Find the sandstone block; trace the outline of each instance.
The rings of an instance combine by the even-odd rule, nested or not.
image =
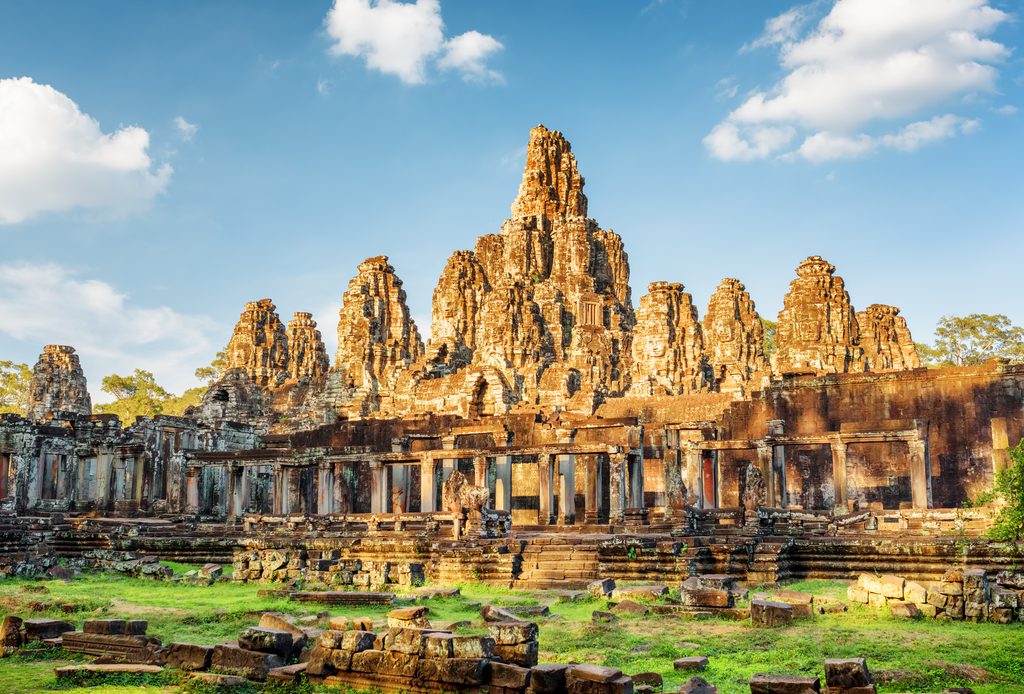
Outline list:
[[[609,683],[622,676],[622,672],[617,669],[589,664],[573,665],[568,671],[566,675],[567,684],[577,680],[601,683]]]
[[[454,636],[451,640],[452,653],[452,657],[466,659],[475,658],[480,659],[493,657],[495,653],[495,640],[489,637],[469,636]]]
[[[424,645],[423,653],[424,657],[439,659],[452,657],[452,644],[453,634],[432,634],[427,636]]]
[[[703,656],[689,656],[676,659],[673,664],[675,670],[687,671],[691,670],[696,671],[701,671],[705,669],[709,662],[708,658]]]
[[[847,590],[847,598],[853,602],[865,604],[869,603],[868,602],[869,593],[858,585],[850,585]]]
[[[941,581],[935,589],[935,591],[941,594],[949,596],[959,596],[963,595],[963,582]]]
[[[606,611],[598,611],[596,610],[592,612],[592,622],[596,624],[604,623],[605,624],[609,624],[617,621],[617,617],[613,613]]]
[[[480,608],[481,617],[488,622],[497,622],[522,621],[520,617],[513,613],[505,609],[490,605],[486,605]]]
[[[872,679],[866,664],[866,660],[862,658],[853,658],[849,659],[825,659],[825,671],[826,685],[830,688],[840,688],[863,687],[872,685]]]
[[[186,643],[171,643],[167,648],[165,663],[166,667],[189,671],[197,671],[210,669],[213,647],[209,646]]]
[[[718,689],[700,677],[695,676],[690,678],[679,687],[678,694],[718,694]]]
[[[287,684],[296,684],[300,682],[302,674],[306,672],[307,668],[307,663],[298,663],[273,669],[268,672],[267,681],[271,682]]]
[[[750,694],[818,694],[821,690],[820,681],[817,677],[768,674],[755,674],[750,681]]]
[[[488,624],[488,629],[491,637],[496,645],[515,645],[537,640],[539,632],[537,624],[532,622],[501,622]]]
[[[23,621],[24,633],[24,639],[25,643],[29,643],[38,640],[58,638],[65,633],[74,631],[74,626],[70,623],[63,620],[49,619],[27,619]]]
[[[0,624],[0,649],[2,649],[4,655],[8,655],[22,645],[22,619],[16,616],[7,615]]]
[[[751,621],[754,626],[764,626],[768,627],[787,626],[792,624],[793,616],[793,610],[790,605],[778,602],[762,600],[752,600],[751,605]]]
[[[927,603],[938,608],[945,608],[949,600],[947,596],[941,593],[934,591],[928,591]]]
[[[530,691],[539,694],[557,694],[565,690],[566,673],[570,666],[561,664],[542,664],[531,667]]]
[[[873,574],[861,573],[858,578],[857,585],[865,591],[869,593],[881,593],[881,585],[879,576]]]
[[[285,665],[279,655],[246,650],[229,644],[220,644],[214,647],[211,662],[211,669],[228,674],[236,675],[259,681],[264,681],[269,670]]]
[[[419,660],[417,675],[420,679],[458,685],[478,685],[483,683],[487,660],[476,659],[452,658],[440,660],[424,659]]]
[[[694,607],[716,607],[721,608],[732,607],[733,603],[733,596],[728,590],[715,590],[711,589],[699,590],[686,590],[681,592],[681,604]]]
[[[489,682],[491,686],[498,686],[513,689],[522,689],[528,686],[530,681],[531,673],[530,669],[507,663],[492,662],[489,666]]]
[[[346,617],[342,616],[334,616],[329,618],[328,623],[328,628],[331,630],[344,632],[352,628],[350,620]]]
[[[590,583],[587,587],[587,590],[589,594],[595,597],[608,597],[616,587],[616,582],[612,579],[601,579]]]
[[[343,633],[341,640],[341,648],[353,653],[357,653],[373,649],[377,634],[367,631],[352,630]]]
[[[379,671],[380,665],[385,653],[384,651],[376,650],[365,650],[353,654],[351,661],[351,671],[358,672],[374,673]]]
[[[868,605],[875,608],[882,608],[886,606],[888,599],[880,593],[870,593],[868,597]]]
[[[904,590],[904,600],[918,604],[927,603],[927,590],[919,583],[909,581],[905,583]]]
[[[667,586],[661,585],[646,585],[642,586],[634,586],[618,587],[611,591],[611,600],[623,600],[628,599],[653,601],[667,594],[668,590]]]
[[[537,641],[531,641],[523,644],[494,646],[494,655],[500,658],[505,662],[511,663],[525,667],[534,667],[538,662],[539,646]]]
[[[105,619],[97,620],[85,620],[82,629],[83,633],[110,635],[122,635],[126,633],[126,620],[120,619]]]
[[[903,600],[905,581],[902,577],[890,575],[884,575],[879,578],[880,593],[887,598],[899,600]]]
[[[914,619],[920,616],[921,612],[917,605],[911,602],[893,600],[889,602],[889,606],[890,612],[893,617],[901,618]]]
[[[619,614],[626,614],[640,616],[649,614],[649,609],[642,604],[629,599],[625,599],[610,608],[611,612]]]
[[[429,614],[429,608],[425,606],[412,606],[410,607],[399,608],[389,612],[387,618],[389,627],[416,626],[430,628],[430,623],[426,616]]]
[[[238,635],[238,643],[240,647],[247,650],[268,653],[273,653],[283,658],[287,658],[292,653],[293,640],[291,634],[286,631],[264,627],[248,627]]]
[[[395,676],[412,678],[416,676],[417,668],[420,659],[418,655],[414,655],[393,651],[387,651],[381,659],[378,671],[383,674]]]

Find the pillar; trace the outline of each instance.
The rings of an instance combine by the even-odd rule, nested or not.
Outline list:
[[[199,510],[199,477],[200,469],[192,467],[187,469],[186,478],[186,511],[196,514]]]
[[[692,446],[684,450],[685,466],[685,480],[687,501],[687,505],[692,506],[696,506],[700,505],[702,482],[702,452],[698,447]]]
[[[912,504],[914,509],[928,509],[931,505],[930,470],[927,441],[919,439],[909,441],[910,459],[910,471],[912,498]]]
[[[641,509],[645,507],[644,492],[643,455],[641,452],[629,455],[627,458],[627,465],[629,480],[629,492],[628,507],[634,509]]]
[[[552,454],[540,454],[537,459],[538,471],[538,524],[545,525],[554,523],[554,479]]]
[[[505,511],[510,511],[512,503],[512,456],[498,456],[494,458],[495,474],[495,491],[493,503],[495,509]]]
[[[767,494],[766,505],[770,508],[776,507],[776,490],[773,482],[772,467],[772,447],[767,445],[757,445],[758,466],[764,480]]]
[[[282,515],[286,512],[287,506],[287,485],[285,484],[283,471],[280,465],[274,465],[274,472],[273,494],[272,505],[272,512],[276,515]]]
[[[391,513],[402,513],[409,508],[409,502],[408,467],[404,465],[394,465],[389,467],[391,474],[391,500],[392,504],[391,509]]]
[[[327,463],[321,463],[318,469],[317,490],[317,504],[316,513],[322,515],[329,514],[334,512],[334,493],[333,470]]]
[[[301,469],[294,467],[286,468],[285,482],[287,486],[287,505],[286,512],[289,514],[296,514],[301,512],[302,504],[301,475]]]
[[[587,455],[585,459],[585,514],[584,519],[586,524],[597,524],[599,520],[600,478],[600,455]]]
[[[480,455],[473,457],[474,475],[473,485],[480,487],[487,487],[487,457]]]
[[[778,507],[783,508],[787,505],[786,476],[785,466],[786,466],[785,445],[773,445],[772,450],[773,461],[772,464],[773,473],[770,484],[776,498]]]
[[[841,441],[834,441],[831,445],[833,473],[835,509],[837,513],[848,513],[847,466],[846,461],[848,444]]]
[[[235,470],[234,466],[229,464],[225,468],[225,474],[226,478],[225,483],[225,505],[226,515],[229,520],[233,519],[238,515],[235,495],[236,489]]]
[[[574,524],[575,520],[575,456],[571,454],[559,454],[558,470],[559,510],[558,519],[559,523],[569,525]]]
[[[426,454],[421,455],[420,466],[420,488],[421,496],[420,503],[422,513],[429,513],[437,511],[437,492],[435,482],[435,469],[436,465],[435,460],[430,456]]]
[[[337,463],[333,465],[332,478],[332,508],[334,513],[352,513],[351,501],[346,492],[345,486],[344,463]]]
[[[370,494],[371,496],[371,513],[378,514],[384,513],[386,509],[386,500],[387,488],[386,469],[379,460],[371,460],[369,464],[371,476]]]
[[[624,511],[626,507],[626,454],[621,452],[609,453],[609,523],[621,523],[624,518]]]

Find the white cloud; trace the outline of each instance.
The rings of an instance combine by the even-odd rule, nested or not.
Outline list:
[[[704,139],[712,155],[727,160],[762,158],[779,154],[779,150],[758,145],[756,139],[768,127],[797,129],[804,141],[794,153],[818,160],[860,156],[884,148],[911,151],[925,143],[971,131],[978,123],[949,113],[921,121],[921,114],[958,99],[963,103],[975,94],[994,91],[998,72],[994,65],[1011,53],[1005,46],[984,37],[1010,18],[1007,14],[988,5],[988,0],[837,0],[811,31],[804,30],[817,4],[798,6],[767,22],[764,35],[740,51],[777,45],[781,65],[788,73],[769,90],[753,93]],[[871,133],[894,123],[900,126],[890,133]],[[728,156],[740,152],[750,156]],[[721,146],[727,136],[729,146]]]
[[[1018,108],[1016,106],[1007,104],[994,109],[994,112],[1000,115],[1008,116],[1016,114],[1018,112]]]
[[[503,47],[494,37],[471,31],[446,40],[439,0],[417,0],[411,3],[392,0],[335,0],[325,20],[327,32],[334,41],[330,49],[333,54],[362,57],[369,68],[397,76],[406,84],[421,84],[427,80],[428,69],[431,65],[460,72],[465,79],[479,81],[501,81],[501,74],[486,67],[486,59]]]
[[[143,208],[168,186],[173,171],[167,163],[156,168],[148,155],[149,133],[138,126],[121,127],[111,134],[104,133],[96,120],[81,112],[75,102],[49,85],[38,84],[27,77],[0,80],[0,224],[17,223],[44,212],[84,207],[101,209],[120,215]]]
[[[703,140],[706,147],[715,157],[724,161],[747,161],[765,158],[779,152],[790,144],[796,133],[792,127],[782,127],[764,126],[747,128],[742,138],[736,123],[724,122],[717,125]]]
[[[737,94],[739,89],[735,75],[720,79],[716,83],[714,89],[716,98],[725,100],[734,98]]]
[[[316,92],[322,96],[325,96],[331,92],[333,85],[329,80],[323,79],[318,79],[316,83]]]
[[[492,37],[475,31],[469,31],[446,42],[443,55],[438,61],[438,66],[442,69],[460,71],[465,81],[494,82],[503,83],[504,79],[501,73],[487,67],[486,62],[489,56],[503,49],[502,44]]]
[[[199,126],[186,120],[185,118],[179,115],[175,118],[174,123],[179,135],[183,141],[188,142],[192,140],[199,130]]]
[[[0,264],[0,332],[39,351],[44,344],[71,344],[80,354],[94,400],[109,401],[111,397],[100,392],[101,378],[112,373],[129,374],[138,368],[152,371],[161,385],[177,393],[196,384],[192,371],[208,362],[229,333],[205,316],[182,314],[167,306],[147,307],[136,304],[131,298],[103,280],[82,277],[74,271],[58,264],[15,262]]]

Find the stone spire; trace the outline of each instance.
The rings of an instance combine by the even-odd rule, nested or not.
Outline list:
[[[34,367],[29,386],[28,409],[26,415],[29,419],[36,420],[42,419],[50,412],[69,412],[81,415],[89,415],[92,411],[91,399],[87,389],[87,381],[74,348],[66,345],[46,345]]]
[[[428,361],[436,368],[452,371],[469,364],[476,348],[478,329],[480,325],[484,296],[490,289],[482,267],[472,251],[456,251],[448,260],[433,294],[431,336],[426,351]]]
[[[424,355],[424,347],[416,326],[411,318],[401,280],[397,277],[386,256],[378,256],[366,260],[358,266],[358,274],[352,279],[344,296],[338,324],[338,347],[334,369],[343,372],[348,384],[358,389],[368,389],[374,392],[383,384],[389,384],[397,372],[405,370]]]
[[[894,306],[873,304],[864,311],[857,313],[857,319],[860,330],[860,346],[864,349],[867,371],[896,371],[920,368],[920,359],[905,319],[899,315],[900,309]]]
[[[751,388],[760,388],[768,374],[768,368],[763,349],[763,328],[760,317],[750,296],[741,282],[733,278],[725,278],[720,283],[711,298],[702,324],[705,349],[717,387],[721,391],[743,395]]]
[[[289,322],[287,327],[289,366],[290,378],[299,379],[305,378],[315,382],[326,374],[329,368],[329,361],[320,331],[316,329],[317,325],[310,312],[295,312],[293,319]]]
[[[695,392],[707,388],[707,370],[702,332],[691,296],[683,291],[684,287],[681,283],[651,282],[646,295],[642,297],[636,315],[636,325],[633,331],[630,395],[672,395]]]
[[[571,146],[560,132],[547,130],[542,124],[531,129],[527,151],[526,164],[518,196],[512,206],[512,218],[531,216],[543,216],[551,220],[559,218],[587,217],[587,200],[583,192],[584,179],[578,172],[576,160],[571,151]]]
[[[289,375],[288,366],[289,360],[287,335],[273,303],[269,298],[248,302],[237,323],[225,351],[227,369],[243,369],[255,385],[262,387],[274,387],[283,382]]]
[[[858,346],[859,336],[858,322],[842,279],[835,274],[835,267],[818,256],[810,256],[797,267],[797,275],[784,299],[784,306],[778,317],[778,325],[776,338],[778,349],[773,358],[773,370],[779,374],[798,372],[835,373],[864,371],[863,350]]]

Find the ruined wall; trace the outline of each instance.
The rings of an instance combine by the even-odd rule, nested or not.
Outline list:
[[[65,412],[83,415],[91,414],[91,399],[88,392],[86,379],[74,347],[62,345],[46,345],[33,369],[29,389],[27,417],[33,420],[43,419],[50,412]]]

